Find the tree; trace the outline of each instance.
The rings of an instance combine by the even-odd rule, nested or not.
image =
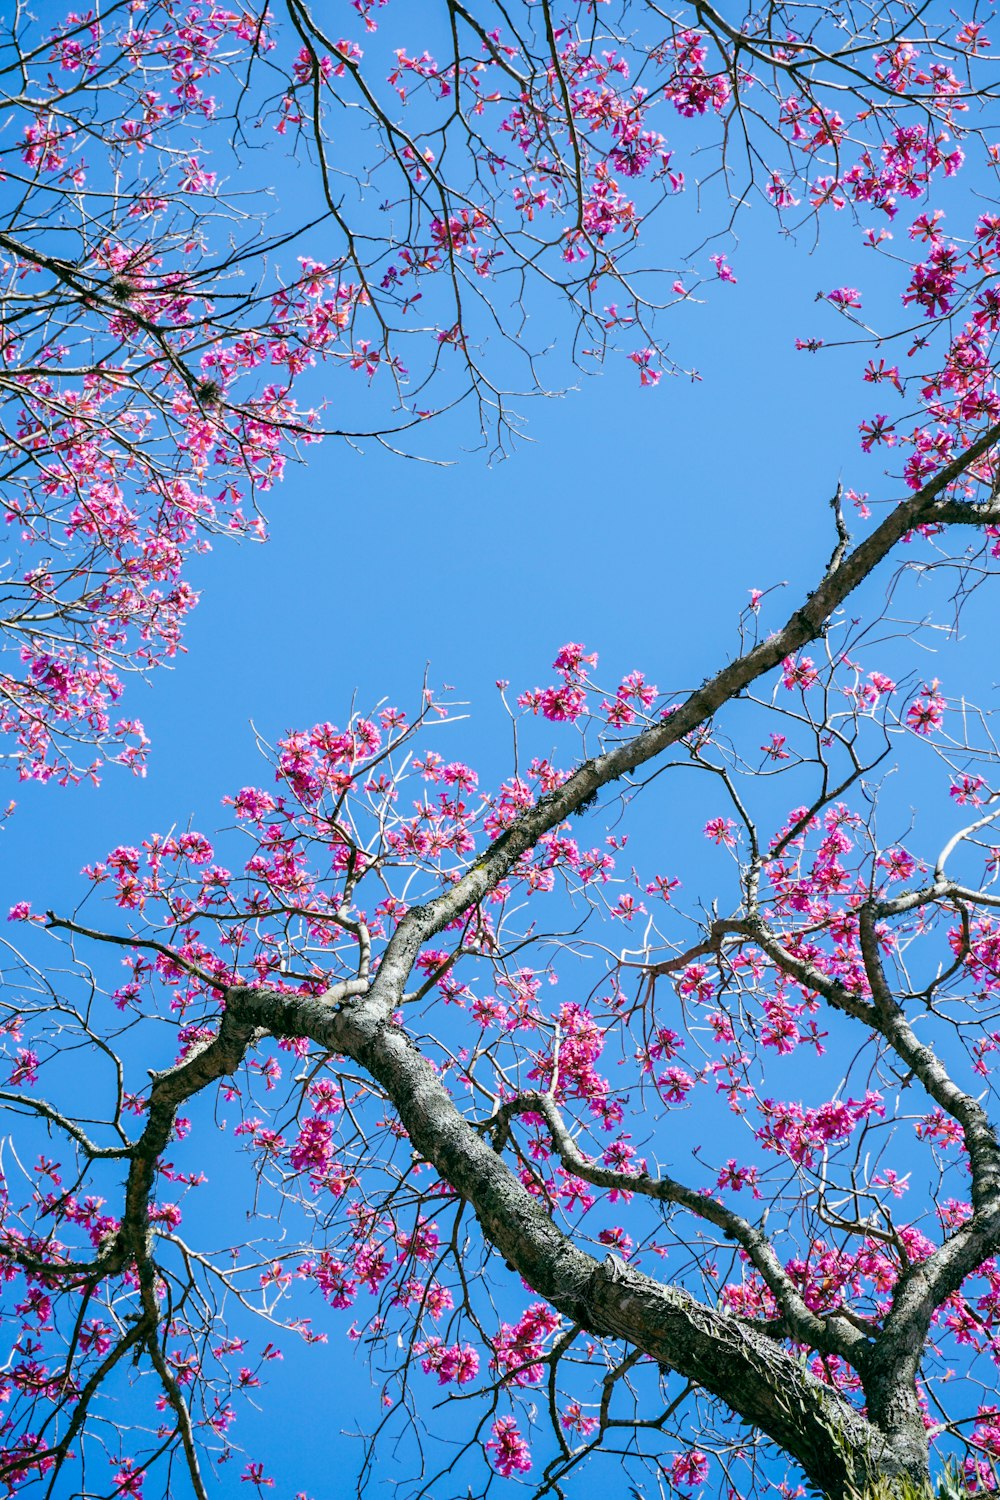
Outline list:
[[[418,1437],[428,1389],[442,1387],[457,1442],[412,1489],[433,1496],[524,1476],[538,1493],[566,1493],[587,1459],[610,1450],[683,1496],[717,1480],[740,1496],[768,1487],[775,1449],[830,1498],[920,1495],[952,1455],[970,1491],[995,1489],[1000,1417],[975,1381],[1000,1358],[1000,1150],[990,1118],[997,984],[996,754],[987,718],[897,662],[927,625],[891,623],[908,581],[874,592],[893,562],[956,578],[961,599],[1000,555],[993,353],[998,218],[974,202],[964,236],[947,237],[934,200],[944,177],[993,171],[998,153],[984,135],[990,58],[982,20],[778,9],[735,27],[705,4],[678,12],[443,7],[440,57],[396,52],[383,97],[374,6],[359,3],[376,62],[291,0],[282,19],[160,5],[74,18],[41,39],[11,30],[11,110],[29,118],[7,155],[19,192],[4,239],[8,268],[9,515],[32,559],[51,546],[59,561],[16,566],[6,628],[24,663],[4,684],[22,774],[71,776],[74,735],[135,764],[141,731],[109,723],[115,663],[143,668],[178,646],[182,553],[212,529],[247,529],[237,485],[268,486],[286,444],[348,429],[292,402],[313,361],[393,384],[380,435],[426,422],[429,381],[444,407],[471,395],[483,431],[508,431],[508,339],[533,373],[536,351],[498,298],[567,297],[584,362],[619,340],[646,387],[667,367],[652,315],[692,297],[700,252],[678,273],[639,269],[640,233],[659,194],[683,187],[682,151],[656,132],[652,109],[692,122],[728,196],[739,168],[779,217],[851,206],[907,228],[916,254],[897,271],[912,365],[870,358],[863,377],[917,410],[861,425],[863,451],[903,449],[902,477],[879,480],[880,521],[857,494],[834,496],[835,548],[806,597],[783,621],[755,589],[731,658],[694,690],[661,695],[640,670],[602,684],[595,653],[567,643],[549,685],[517,695],[510,774],[495,791],[436,747],[450,704],[425,688],[414,715],[388,705],[285,737],[271,754],[278,788],[244,787],[229,799],[244,847],[189,831],[115,848],[86,875],[120,910],[114,924],[13,906],[27,938],[5,973],[6,1104],[19,1126],[0,1249],[14,1297],[1,1473],[10,1489],[143,1495],[157,1485],[211,1494],[213,1466],[236,1453],[240,1396],[260,1387],[273,1346],[246,1364],[251,1318],[321,1340],[305,1299],[355,1313],[384,1379],[385,1423],[369,1445]],[[254,122],[310,151],[321,209],[282,207],[266,231],[215,188],[184,132],[200,116],[253,192]],[[691,774],[718,794],[701,832],[717,852],[710,889],[682,894],[668,850],[634,870],[625,844]],[[936,860],[893,803],[889,767],[933,753],[957,813]],[[326,112],[360,99],[371,168],[352,219]],[[205,1152],[233,1138],[250,1155],[253,1227],[231,1226]],[[859,340],[886,343],[861,321],[861,293],[842,284],[824,298]],[[320,264],[306,250],[309,223],[342,235]],[[80,1049],[106,1095],[80,1099]],[[260,1490],[272,1481],[251,1452],[240,1477]],[[103,953],[125,958],[128,981],[108,984]],[[425,363],[406,384],[400,340]],[[801,1059],[825,1059],[807,1091]]]

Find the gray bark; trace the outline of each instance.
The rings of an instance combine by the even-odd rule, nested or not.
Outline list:
[[[795,1459],[811,1482],[833,1500],[844,1500],[874,1475],[907,1475],[922,1482],[927,1476],[927,1448],[921,1424],[918,1452],[907,1412],[904,1432],[883,1433],[767,1335],[743,1321],[705,1305],[680,1288],[661,1284],[610,1255],[602,1262],[575,1246],[474,1128],[464,1119],[426,1061],[384,1011],[377,982],[371,997],[339,1008],[262,989],[232,989],[227,995],[227,1013],[242,1030],[260,1028],[276,1036],[308,1038],[327,1051],[349,1057],[381,1085],[395,1107],[415,1149],[472,1206],[486,1238],[533,1289],[572,1322],[593,1333],[628,1341],[655,1360],[705,1388]]]

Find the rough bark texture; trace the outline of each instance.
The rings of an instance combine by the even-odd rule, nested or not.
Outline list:
[[[583,1329],[624,1340],[714,1394],[747,1423],[762,1431],[795,1459],[811,1482],[833,1500],[845,1500],[871,1476],[905,1474],[919,1481],[927,1474],[926,1440],[920,1454],[897,1433],[894,1440],[863,1419],[847,1402],[812,1376],[805,1364],[743,1321],[702,1304],[682,1290],[660,1284],[610,1255],[602,1262],[574,1246],[477,1131],[462,1117],[426,1060],[386,1014],[377,996],[339,1008],[261,989],[234,989],[228,993],[228,1013],[242,1025],[285,1037],[306,1036],[324,1049],[350,1057],[383,1087],[398,1112],[414,1147],[473,1208],[486,1238],[536,1292]]]

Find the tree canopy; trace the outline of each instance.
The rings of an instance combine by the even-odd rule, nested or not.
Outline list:
[[[923,669],[940,620],[954,624],[1000,556],[996,335],[1000,314],[994,17],[931,6],[776,6],[730,18],[706,4],[443,3],[421,9],[357,0],[335,16],[290,0],[266,10],[115,0],[98,13],[5,18],[2,279],[5,519],[0,731],[17,777],[58,783],[142,771],[149,745],[126,682],[181,653],[195,555],[217,546],[216,568],[240,569],[224,538],[266,540],[263,497],[319,444],[368,441],[419,461],[447,460],[456,431],[491,459],[515,446],[531,401],[602,365],[629,368],[639,397],[669,411],[669,377],[692,372],[699,308],[737,280],[740,224],[766,213],[777,242],[848,232],[868,257],[870,286],[837,278],[802,315],[801,361],[849,345],[871,405],[843,460],[867,492],[830,482],[829,537],[801,596],[753,586],[724,658],[692,686],[680,628],[668,658],[606,675],[590,642],[562,644],[542,685],[499,683],[492,720],[511,747],[499,778],[449,749],[465,705],[429,677],[400,708],[369,682],[343,716],[260,743],[266,769],[226,798],[230,828],[206,835],[191,825],[103,851],[83,872],[77,910],[38,910],[12,890],[0,1017],[10,1133],[0,1232],[9,1346],[0,1373],[0,1476],[10,1492],[151,1497],[284,1489],[240,1433],[275,1383],[282,1340],[298,1337],[319,1369],[342,1322],[369,1357],[384,1413],[359,1450],[359,1485],[391,1472],[406,1496],[582,1493],[605,1464],[651,1494],[795,1495],[799,1483],[834,1500],[995,1491],[1000,1450],[1000,1154],[996,1126],[1000,779],[990,714]],[[898,773],[945,800],[948,831],[897,796]],[[483,607],[501,621],[519,602],[497,589]],[[712,558],[690,558],[711,600]]]

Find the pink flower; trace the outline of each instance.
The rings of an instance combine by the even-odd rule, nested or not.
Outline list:
[[[115,1494],[124,1497],[131,1497],[131,1500],[142,1500],[143,1492],[142,1488],[144,1477],[144,1470],[134,1468],[133,1461],[129,1459],[124,1459],[120,1468],[114,1475],[112,1481],[115,1486]]]
[[[800,201],[791,191],[778,172],[772,172],[771,179],[766,189],[767,194],[778,209],[797,206]]]
[[[644,914],[646,910],[645,906],[628,893],[623,893],[611,911],[612,916],[621,920],[630,921],[638,914]]]
[[[568,677],[584,676],[586,667],[597,667],[598,653],[586,653],[584,645],[576,642],[569,642],[561,647],[553,663],[553,669]]]
[[[545,689],[541,694],[540,705],[543,716],[551,721],[565,721],[574,722],[582,713],[586,704],[586,695],[579,687],[572,687],[567,684],[558,688],[552,687]]]
[[[178,1228],[182,1220],[182,1212],[177,1204],[162,1204],[154,1202],[148,1206],[148,1217],[151,1224],[163,1224],[170,1230]]]
[[[216,183],[216,174],[203,168],[198,157],[190,156],[179,167],[181,178],[180,186],[182,192],[195,194],[213,191]]]
[[[213,857],[213,847],[203,835],[195,832],[189,832],[181,835],[178,840],[178,846],[181,852],[195,865],[207,864]]]
[[[255,820],[273,811],[275,805],[274,800],[267,792],[251,787],[245,787],[236,793],[235,797],[222,799],[225,804],[231,803],[238,817]]]
[[[950,795],[960,806],[969,803],[974,806],[980,806],[983,800],[979,795],[980,791],[987,785],[983,777],[964,774],[951,784]]]
[[[560,1422],[565,1431],[575,1431],[582,1437],[587,1437],[595,1430],[598,1424],[598,1418],[584,1416],[579,1402],[572,1400],[560,1414]]]
[[[440,1384],[456,1383],[461,1385],[475,1378],[479,1369],[479,1356],[470,1344],[445,1346],[440,1338],[433,1336],[416,1347],[415,1351],[421,1358],[421,1366],[425,1373],[436,1373]]]
[[[633,1240],[620,1225],[612,1228],[600,1230],[598,1237],[600,1243],[618,1252],[624,1259],[628,1259],[633,1247]]]
[[[727,257],[723,254],[714,254],[709,257],[715,267],[718,278],[723,281],[735,284],[737,283],[737,278],[727,262]]]
[[[676,1455],[671,1465],[671,1483],[677,1487],[691,1487],[703,1484],[708,1476],[708,1460],[704,1453],[695,1448],[686,1453]]]
[[[290,1161],[294,1171],[321,1174],[328,1169],[333,1151],[332,1137],[334,1127],[330,1121],[310,1115],[302,1123],[298,1139],[290,1152]]]
[[[265,1476],[262,1463],[251,1463],[247,1464],[240,1477],[242,1482],[251,1483],[258,1487],[273,1487],[274,1480]]]
[[[756,1166],[744,1167],[738,1166],[735,1158],[730,1158],[723,1169],[718,1173],[717,1186],[720,1190],[729,1189],[735,1192],[741,1191],[747,1185],[751,1186],[754,1196],[758,1198],[762,1196],[756,1186],[758,1172]]]
[[[936,678],[931,684],[922,686],[920,695],[913,701],[907,711],[906,718],[907,725],[917,734],[926,736],[942,726],[945,703],[938,690],[939,682]]]
[[[888,850],[879,858],[878,863],[879,867],[885,870],[890,881],[905,880],[909,879],[916,868],[916,861],[903,847],[896,847]]]
[[[783,671],[782,684],[788,691],[798,688],[804,691],[815,685],[818,680],[818,674],[813,661],[810,657],[806,656],[799,657],[789,656],[782,663]]]
[[[790,758],[790,752],[784,749],[786,741],[786,736],[780,733],[772,732],[768,744],[760,747],[763,752],[772,760],[777,761]]]
[[[827,300],[842,310],[853,308],[860,309],[862,305],[861,294],[856,288],[846,287],[835,288],[826,294]]]
[[[682,1068],[674,1066],[667,1069],[657,1080],[658,1086],[665,1101],[669,1103],[682,1103],[687,1094],[694,1086],[694,1079]]]
[[[38,1054],[32,1050],[24,1048],[17,1048],[17,1060],[9,1075],[8,1082],[12,1085],[19,1085],[25,1083],[34,1084],[37,1080],[37,1072],[40,1061]]]
[[[532,1466],[530,1451],[527,1444],[519,1432],[513,1417],[498,1418],[492,1425],[493,1438],[485,1445],[487,1451],[493,1454],[493,1466],[502,1477],[510,1478],[517,1472],[527,1472]]]
[[[868,679],[877,694],[881,696],[890,694],[895,691],[896,685],[894,681],[884,674],[877,671],[871,671],[868,675]]]
[[[885,442],[889,447],[894,444],[894,426],[886,414],[876,414],[870,421],[859,424],[859,430],[862,435],[861,447],[864,452],[870,452],[873,446]]]
[[[654,386],[660,382],[662,371],[651,368],[652,362],[657,356],[657,350],[648,347],[628,354],[628,358],[639,367],[640,375],[640,384],[644,386]]]

